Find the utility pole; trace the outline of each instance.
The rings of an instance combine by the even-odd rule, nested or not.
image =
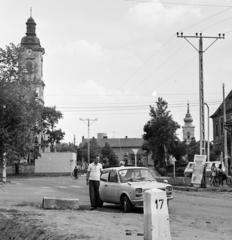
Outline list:
[[[223,116],[224,114],[223,120],[224,136],[224,149],[225,169],[226,174],[228,177],[228,162],[227,153],[228,155],[227,150],[227,132],[226,128],[224,128],[226,121],[226,111],[225,96],[225,86],[223,83]]]
[[[209,115],[210,117],[209,111],[209,107],[207,103],[203,103],[207,106],[208,112],[208,138],[207,153],[207,162],[210,162],[210,144],[209,129]]]
[[[204,155],[206,154],[205,147],[205,130],[204,111],[204,90],[203,71],[203,53],[207,51],[211,45],[212,46],[218,39],[223,39],[225,38],[225,34],[218,34],[218,37],[202,36],[202,33],[199,34],[199,36],[197,32],[195,35],[196,36],[184,36],[182,31],[179,35],[179,32],[177,32],[177,37],[183,38],[187,41],[198,51],[199,55],[199,105],[200,125],[200,155]],[[215,39],[203,52],[203,38],[206,38]],[[199,49],[198,49],[186,38],[199,38]]]
[[[80,121],[83,121],[88,127],[88,164],[90,164],[90,135],[89,137],[90,133],[90,126],[93,122],[99,120],[97,118],[93,119],[88,119],[90,118],[84,119],[80,118]]]
[[[75,146],[75,134],[74,136],[74,148]]]

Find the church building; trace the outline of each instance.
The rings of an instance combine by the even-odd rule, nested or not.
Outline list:
[[[42,103],[40,104],[44,105],[44,89],[45,85],[43,81],[43,56],[45,52],[44,48],[41,47],[40,41],[38,37],[36,35],[36,24],[33,18],[31,17],[27,20],[26,25],[26,36],[23,37],[21,41],[19,53],[19,64],[22,70],[24,71],[26,79],[30,81],[34,81],[35,83],[35,89],[37,94],[38,100]]]
[[[194,134],[195,126],[192,125],[193,119],[189,111],[189,104],[188,102],[187,113],[184,119],[185,125],[182,127],[183,131],[183,141],[186,141],[186,144],[190,144],[191,140],[195,137]]]
[[[26,35],[22,38],[19,50],[19,65],[21,69],[22,73],[27,80],[32,82],[35,90],[37,94],[37,101],[42,105],[44,105],[44,89],[45,85],[43,81],[43,56],[45,53],[45,49],[41,45],[39,38],[36,35],[36,24],[32,16],[26,21]],[[37,140],[39,149],[39,152],[50,152],[50,148],[42,143],[48,140],[48,135],[44,132],[37,136]]]

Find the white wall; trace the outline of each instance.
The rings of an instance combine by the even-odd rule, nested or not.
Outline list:
[[[59,152],[52,152],[48,153],[41,153],[41,157],[36,160],[35,161],[35,173],[62,173],[71,172],[74,168],[76,164],[76,153],[67,152],[63,153]]]

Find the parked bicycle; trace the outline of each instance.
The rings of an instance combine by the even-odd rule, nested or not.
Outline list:
[[[230,187],[232,187],[232,180],[231,176],[226,176],[224,173],[221,177],[217,174],[218,175],[214,177],[212,184],[213,186],[217,187],[221,184],[225,181],[226,181],[226,184]],[[221,182],[222,180],[222,183]]]

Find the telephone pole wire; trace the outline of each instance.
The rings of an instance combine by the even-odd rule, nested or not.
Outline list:
[[[225,34],[218,34],[218,36],[216,37],[206,36],[202,36],[202,33],[198,34],[197,32],[195,35],[196,36],[184,36],[182,31],[179,35],[179,32],[177,32],[177,37],[183,38],[187,41],[198,51],[199,55],[199,104],[200,124],[200,155],[206,155],[205,146],[205,123],[204,118],[205,120],[204,113],[204,90],[203,71],[203,53],[210,48],[208,47],[212,46],[218,39],[225,39]],[[215,39],[204,51],[203,49],[203,38],[208,38]],[[196,48],[188,39],[189,38],[199,38],[199,49]]]
[[[80,121],[83,121],[88,127],[88,166],[90,163],[90,135],[89,137],[90,133],[90,125],[94,122],[98,120],[97,118],[93,119],[88,119],[90,118],[84,119],[80,118]]]

